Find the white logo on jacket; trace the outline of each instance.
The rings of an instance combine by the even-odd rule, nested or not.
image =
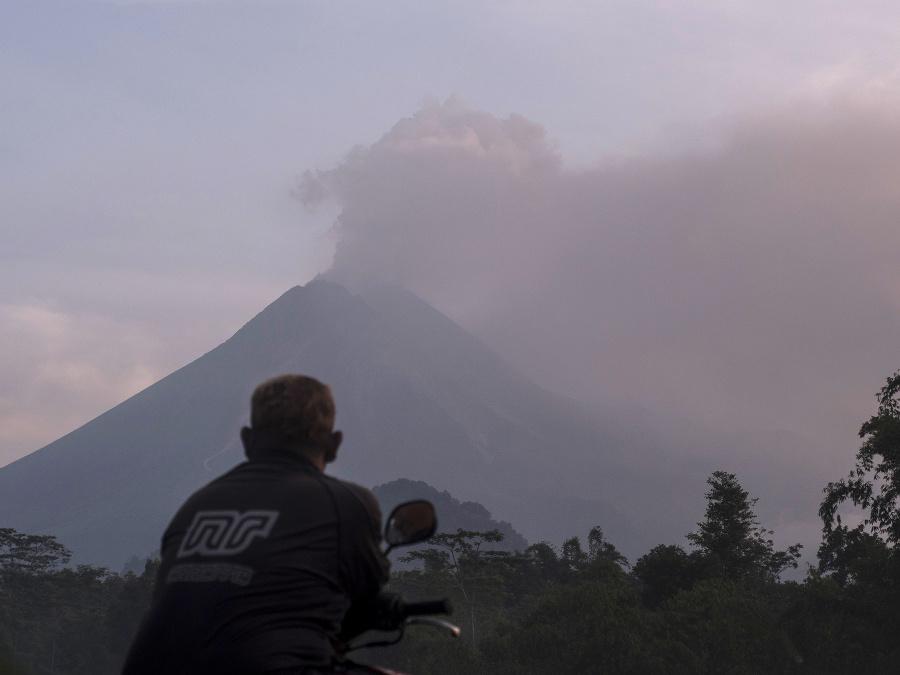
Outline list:
[[[197,511],[187,532],[182,540],[176,557],[180,558],[196,554],[203,556],[225,556],[238,554],[247,549],[255,538],[267,538],[281,512],[276,511],[256,510],[241,512],[234,510]]]

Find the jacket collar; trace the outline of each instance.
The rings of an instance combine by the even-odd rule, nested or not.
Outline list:
[[[300,441],[290,436],[271,432],[249,429],[241,435],[246,457],[250,461],[283,461],[302,465],[317,470],[319,469],[306,455],[304,450],[318,451],[323,448],[322,444],[304,440]]]

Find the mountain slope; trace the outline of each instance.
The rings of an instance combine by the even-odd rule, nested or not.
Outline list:
[[[717,437],[691,427],[674,434],[667,423],[637,415],[594,410],[540,388],[520,375],[468,333],[417,297],[398,287],[373,287],[354,295],[335,283],[319,280],[287,291],[223,344],[59,440],[0,469],[0,525],[31,533],[54,534],[76,553],[76,560],[119,567],[133,555],[143,556],[158,548],[160,534],[177,507],[190,493],[243,459],[237,431],[248,422],[250,393],[260,381],[289,371],[313,375],[332,386],[345,442],[330,472],[371,487],[402,478],[424,482],[461,500],[481,503],[499,520],[509,522],[530,541],[560,542],[600,524],[610,540],[632,559],[656,544],[679,542],[702,515],[705,480],[711,470],[741,465],[741,442],[732,442],[731,466],[708,460],[719,453]],[[783,491],[796,491],[788,473]],[[797,512],[806,507],[795,499]]]
[[[156,548],[159,535],[178,504],[194,490],[243,458],[236,433],[247,422],[249,395],[258,382],[281,372],[301,372],[315,376],[332,385],[338,407],[338,422],[347,439],[334,468],[337,474],[370,486],[399,478],[421,479],[466,499],[477,499],[496,512],[506,512],[537,489],[548,500],[567,483],[548,450],[548,438],[559,425],[541,426],[542,400],[550,397],[514,374],[505,364],[445,317],[412,296],[391,299],[389,289],[371,301],[379,310],[332,282],[316,281],[288,291],[220,346],[66,436],[0,470],[0,522],[23,531],[55,534],[82,559],[118,566],[132,554],[143,554]],[[609,506],[594,499],[592,518],[606,514],[613,530],[625,530],[624,519]],[[532,537],[546,537],[546,523],[525,531]]]

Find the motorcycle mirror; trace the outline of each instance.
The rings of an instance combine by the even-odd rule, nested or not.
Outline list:
[[[437,518],[434,506],[426,500],[415,500],[398,505],[391,513],[386,523],[384,539],[390,549],[396,546],[413,544],[427,539],[435,532],[437,525]]]

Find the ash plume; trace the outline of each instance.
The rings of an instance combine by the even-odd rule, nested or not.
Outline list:
[[[900,226],[900,117],[892,100],[863,103],[852,100],[787,109],[736,124],[727,142],[718,150],[612,160],[587,170],[569,170],[543,127],[516,114],[503,119],[469,108],[454,96],[442,105],[427,105],[370,146],[356,148],[334,169],[307,173],[298,192],[308,208],[332,198],[342,207],[335,229],[339,237],[331,277],[351,286],[375,277],[407,287],[474,332],[529,375],[557,391],[594,401],[624,398],[721,428],[790,429],[832,447],[853,441],[854,432],[871,411],[871,397],[885,375],[898,367],[897,337],[900,333]]]

